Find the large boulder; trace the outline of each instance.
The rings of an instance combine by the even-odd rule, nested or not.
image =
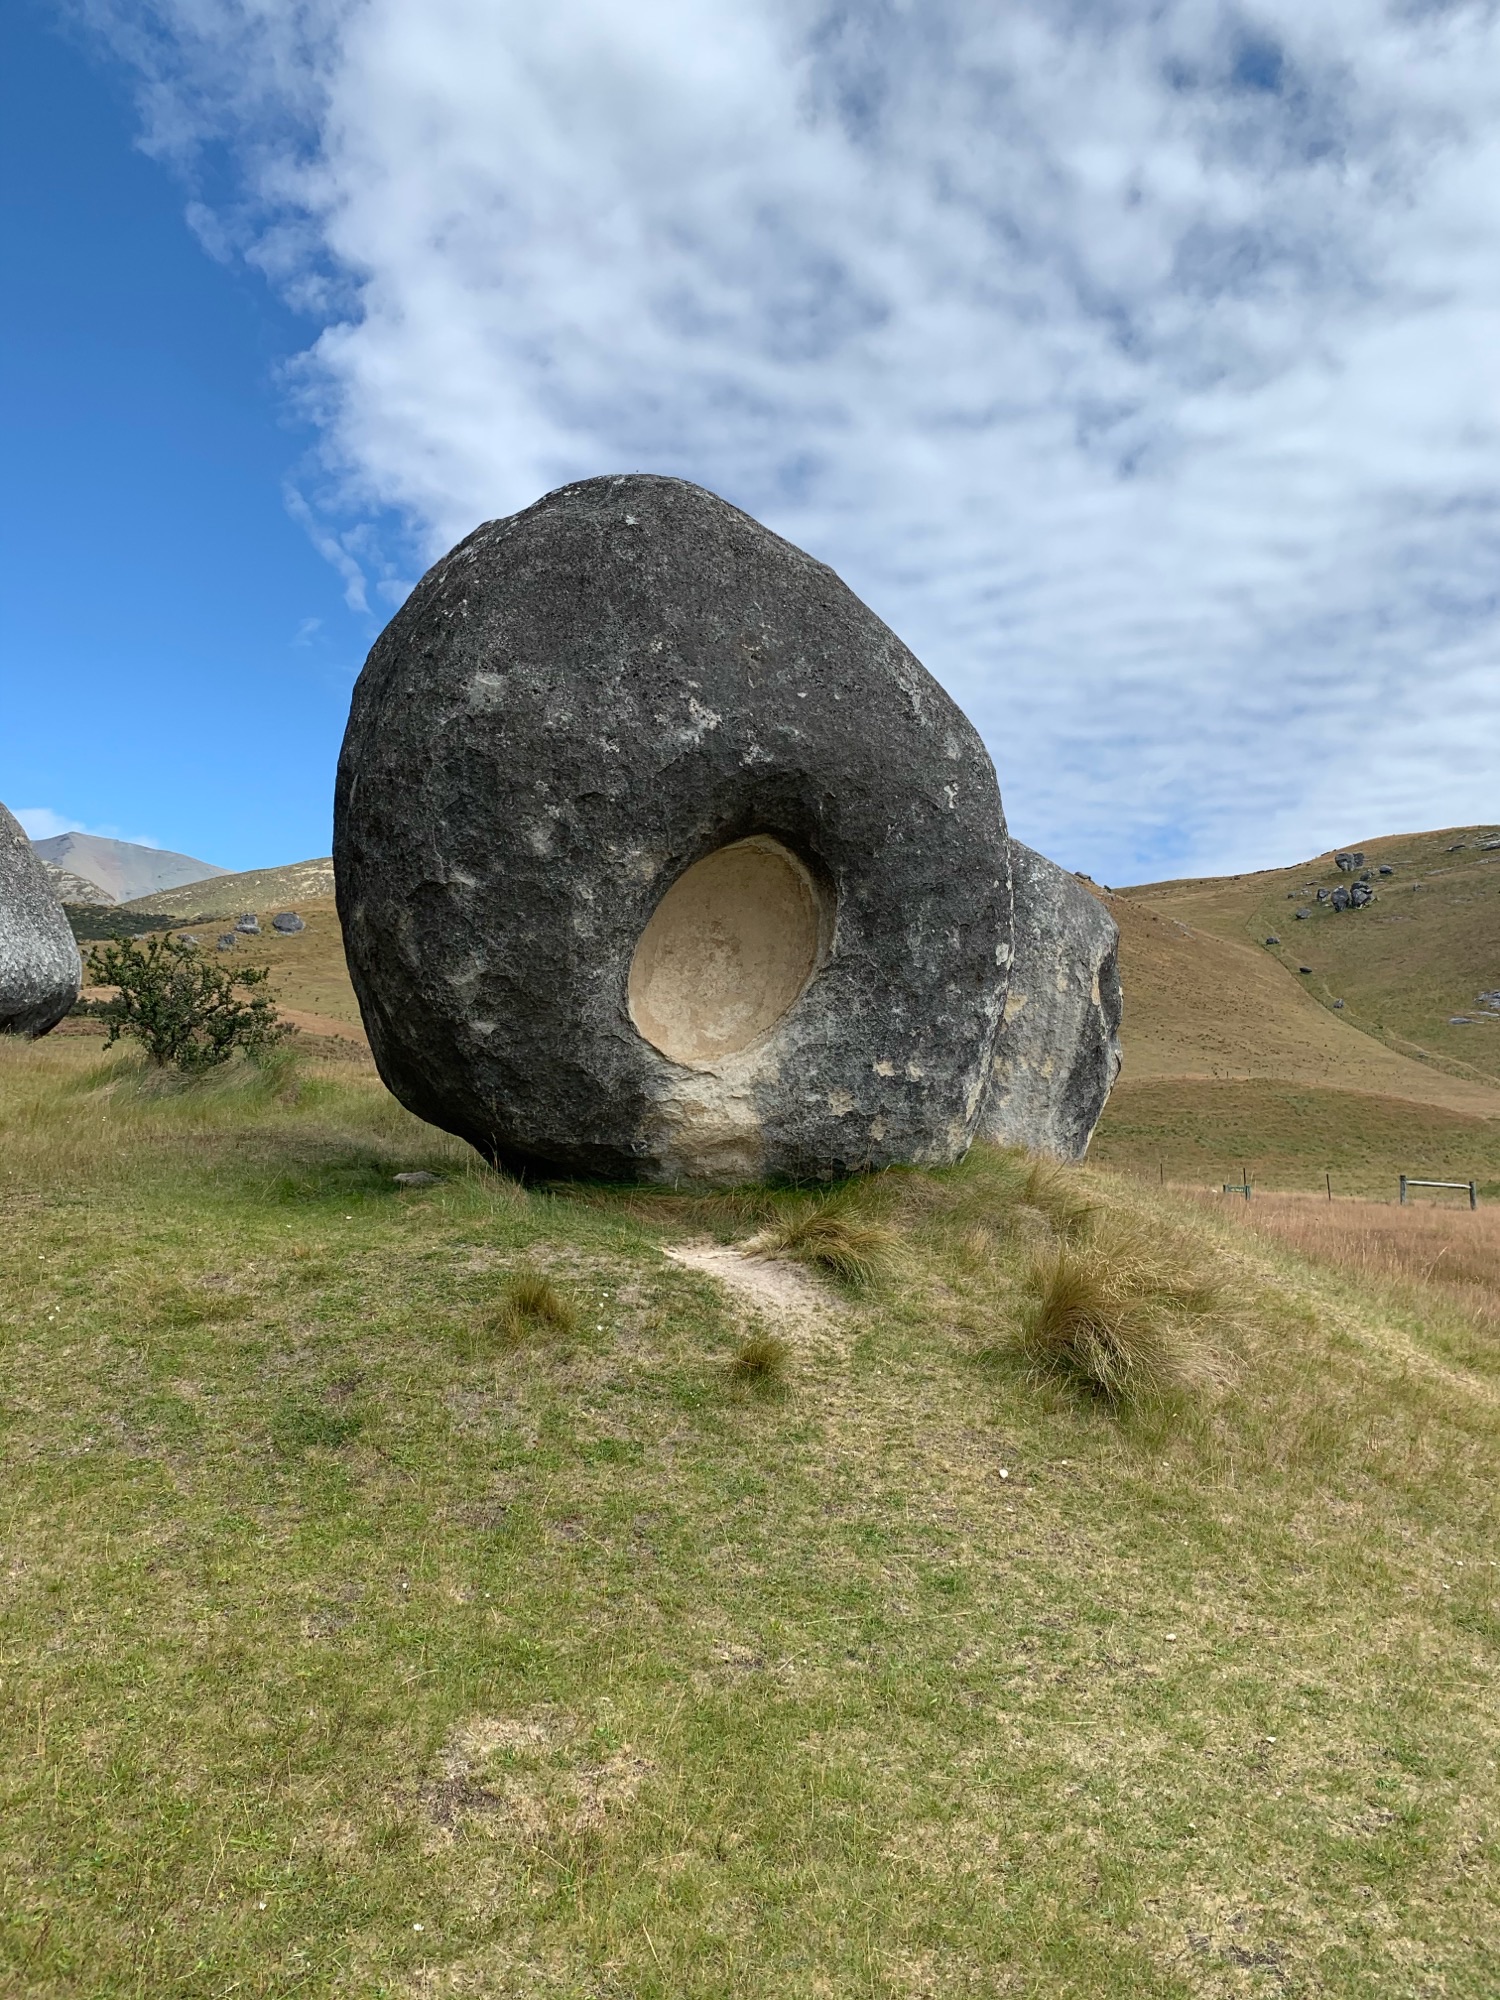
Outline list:
[[[1122,1064],[1119,1029],[1123,1010],[1116,923],[1102,903],[1072,875],[1038,853],[1011,840],[1014,955],[1003,1023],[996,1045],[978,1130],[985,1138],[1074,1161],[1084,1155]]]
[[[18,822],[0,805],[0,1031],[35,1037],[48,1032],[76,1004],[81,988],[81,965],[77,944],[45,868]]]
[[[636,476],[585,480],[474,532],[429,572],[375,644],[356,688],[335,791],[335,873],[348,962],[374,1055],[387,1085],[412,1110],[507,1164],[614,1177],[749,1179],[772,1175],[821,1177],[903,1161],[952,1162],[972,1139],[1004,999],[1012,943],[1008,843],[991,760],[971,725],[907,649],[829,569],[713,495],[676,479]]]

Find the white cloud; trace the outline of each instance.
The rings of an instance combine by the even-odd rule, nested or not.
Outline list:
[[[142,74],[149,143],[185,162],[204,138],[230,143],[243,180],[219,227],[324,326],[294,377],[326,440],[327,493],[293,500],[356,602],[392,598],[418,558],[568,478],[636,466],[697,477],[832,562],[910,642],[985,730],[1016,831],[1105,879],[1268,862],[1383,829],[1494,816],[1500,689],[1496,572],[1500,508],[1500,30],[1487,7],[1261,0],[1234,10],[1193,0],[1156,7],[881,0],[824,9],[794,0],[553,0],[164,0],[111,32]]]
[[[30,840],[36,842],[72,832],[110,839],[126,840],[138,845],[156,847],[161,844],[151,836],[136,834],[124,835],[116,825],[91,825],[46,806],[15,808],[14,816]]]

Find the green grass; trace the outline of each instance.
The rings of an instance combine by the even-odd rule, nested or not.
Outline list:
[[[399,1110],[366,1072],[329,1065],[160,1094],[83,1042],[0,1047],[4,1496],[0,1990],[51,2000],[124,1995],[977,1996],[1492,1994],[1498,1906],[1494,1380],[1350,1281],[1105,1172],[1032,1178],[1027,1162],[980,1148],[955,1172],[890,1174],[844,1198],[890,1234],[891,1256],[798,1331],[777,1395],[749,1394],[734,1368],[756,1328],[723,1289],[661,1256],[673,1236],[747,1237],[797,1222],[807,1196],[517,1188]],[[1146,1268],[1202,1263],[1239,1303],[1198,1330],[1205,1367],[1172,1406],[1120,1414],[1064,1383],[1036,1383],[1006,1357],[1035,1261],[1105,1226],[1128,1228]],[[567,1339],[475,1344],[471,1331],[540,1275],[577,1314]],[[404,1192],[392,1175],[424,1166],[443,1184]]]
[[[1500,1199],[1500,1122],[1403,1099],[1348,1090],[1258,1081],[1171,1079],[1131,1082],[1127,1076],[1116,1086],[1089,1152],[1093,1162],[1141,1177],[1216,1187],[1239,1179],[1242,1166],[1261,1188],[1316,1189],[1331,1175],[1335,1194],[1394,1198],[1401,1173],[1433,1179],[1476,1179],[1484,1199]]]

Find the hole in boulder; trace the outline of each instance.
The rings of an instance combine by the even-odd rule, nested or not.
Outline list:
[[[821,966],[832,929],[830,902],[801,859],[772,837],[758,834],[723,847],[691,866],[664,895],[639,938],[628,977],[628,1010],[639,1033],[669,1059],[687,1066],[705,1066],[750,1047],[789,1013]]]

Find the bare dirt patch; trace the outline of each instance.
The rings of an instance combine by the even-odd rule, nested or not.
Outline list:
[[[667,1246],[665,1255],[678,1264],[716,1278],[739,1299],[782,1327],[808,1327],[828,1317],[830,1299],[802,1267],[787,1261],[753,1255],[731,1246],[701,1242]]]

